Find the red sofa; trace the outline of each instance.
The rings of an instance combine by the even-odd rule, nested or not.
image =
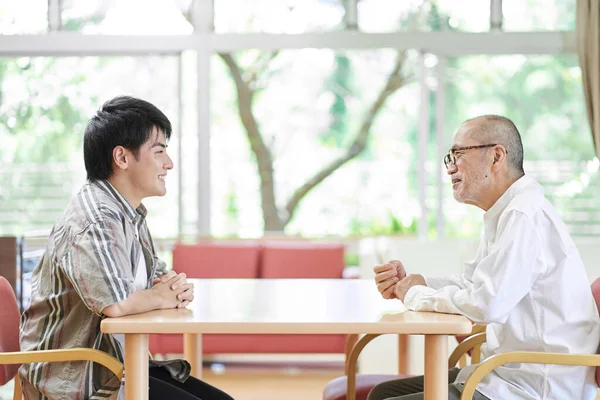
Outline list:
[[[177,244],[173,250],[173,269],[178,272],[185,272],[188,277],[197,278],[342,278],[344,266],[344,246],[340,244],[305,242],[294,242],[225,241],[221,242],[205,242],[193,245]],[[268,335],[246,334],[241,335],[219,334],[205,334],[203,338],[202,349],[204,354],[262,353],[345,353],[346,335]],[[150,335],[150,350],[152,354],[183,354],[183,335],[164,334],[166,335]]]

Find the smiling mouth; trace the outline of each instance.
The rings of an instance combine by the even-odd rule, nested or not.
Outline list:
[[[165,182],[165,178],[167,177],[164,176],[159,176],[158,179],[164,182]]]
[[[462,182],[462,180],[460,179],[452,179],[452,183],[453,185],[457,183]]]

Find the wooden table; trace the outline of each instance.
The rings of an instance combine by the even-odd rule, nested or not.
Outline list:
[[[448,335],[464,335],[471,332],[472,325],[465,317],[454,315],[405,311],[401,302],[381,299],[372,280],[352,279],[190,279],[195,285],[195,301],[185,309],[160,310],[118,318],[108,318],[102,321],[101,329],[104,333],[125,334],[125,367],[126,375],[125,396],[127,400],[148,400],[148,333],[183,333],[185,357],[192,366],[192,376],[200,377],[202,366],[201,333],[239,334],[375,334],[389,333],[402,334],[425,334],[425,400],[437,400],[447,398],[448,377],[447,373]]]

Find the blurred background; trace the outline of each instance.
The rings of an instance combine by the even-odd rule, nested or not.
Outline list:
[[[417,259],[435,272],[448,271],[446,263],[463,261],[478,238],[482,223],[482,210],[455,203],[442,161],[461,122],[481,114],[502,114],[515,122],[523,137],[526,173],[539,180],[579,246],[591,277],[597,276],[599,254],[594,253],[600,233],[600,175],[587,116],[575,38],[576,0],[85,0],[0,0],[0,236],[17,238],[21,295],[26,305],[28,277],[45,247],[45,236],[85,180],[81,139],[87,122],[102,103],[117,95],[132,95],[154,103],[169,117],[175,128],[168,148],[176,166],[167,178],[168,196],[146,200],[149,226],[163,257],[170,263],[174,242],[194,242],[199,238],[245,239],[276,237],[342,241],[345,245],[345,265],[356,268],[354,275],[368,277],[373,264],[386,257]],[[374,357],[372,366],[383,365]]]
[[[348,1],[356,8],[349,13],[343,0],[152,0],[86,1],[0,0],[0,138],[1,142],[0,235],[17,235],[50,228],[85,178],[82,155],[82,137],[86,122],[104,101],[121,94],[136,95],[161,107],[175,126],[169,149],[177,167],[168,176],[169,195],[148,201],[150,228],[158,240],[211,235],[221,237],[258,237],[273,230],[308,237],[345,237],[390,234],[430,238],[477,237],[482,213],[454,202],[441,160],[462,120],[482,114],[497,113],[513,119],[523,135],[527,172],[539,180],[576,237],[600,235],[598,166],[586,117],[580,70],[574,46],[575,0],[503,0],[498,21],[491,21],[492,5],[486,0]]]

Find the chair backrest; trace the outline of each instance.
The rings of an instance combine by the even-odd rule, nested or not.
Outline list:
[[[7,352],[20,352],[19,336],[20,314],[15,295],[10,283],[4,277],[0,276],[0,353]],[[0,387],[14,378],[20,366],[19,364],[4,365],[0,364]]]
[[[262,256],[260,278],[342,278],[344,266],[344,244],[338,244],[307,242],[268,242],[264,244]]]
[[[258,278],[260,251],[260,244],[253,242],[234,242],[230,243],[220,242],[207,242],[191,245],[177,244],[173,250],[173,268],[177,273],[185,272],[188,277],[193,278]]]
[[[598,310],[600,311],[600,278],[596,278],[598,279],[595,279],[591,286],[592,293]],[[596,381],[598,386],[600,386],[600,368],[596,367]]]

